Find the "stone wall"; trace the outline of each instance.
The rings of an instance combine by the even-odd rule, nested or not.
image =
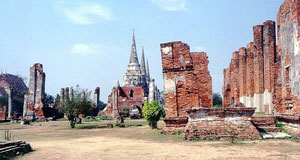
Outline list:
[[[44,114],[42,108],[44,107],[43,105],[43,101],[45,94],[45,74],[43,71],[43,65],[39,63],[35,63],[30,69],[30,73],[29,88],[27,95],[26,93],[24,97],[24,102],[23,117],[30,120],[44,118]]]
[[[233,137],[241,139],[257,139],[261,137],[258,131],[251,121],[251,118],[255,110],[255,108],[238,107],[234,107],[230,107],[222,108],[196,108],[188,109],[187,112],[189,116],[189,120],[185,128],[184,133],[184,137],[186,140],[203,139],[224,139],[228,138]]]
[[[183,130],[182,126],[185,126],[187,119],[187,114],[185,110],[194,107],[201,107],[199,106],[212,107],[212,88],[211,77],[207,68],[208,64],[208,59],[205,52],[198,53],[196,52],[190,53],[190,49],[188,45],[178,41],[174,42],[165,43],[161,44],[161,52],[163,73],[164,85],[165,111],[166,109],[166,126],[164,129],[163,133],[173,133],[179,130]]]

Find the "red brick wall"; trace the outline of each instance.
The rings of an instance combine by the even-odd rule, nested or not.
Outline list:
[[[212,84],[211,77],[208,71],[208,59],[206,53],[203,52],[199,53],[197,52],[191,53],[188,45],[181,42],[170,42],[161,44],[161,48],[162,64],[164,79],[165,103],[166,113],[167,117],[187,117],[185,110],[192,107],[208,106],[212,106]]]
[[[246,95],[250,97],[253,97],[254,95],[254,56],[253,52],[255,52],[254,43],[252,42],[247,45],[247,50],[246,67],[246,90],[247,94]]]
[[[202,107],[209,107],[213,105],[212,99],[212,79],[208,70],[208,62],[209,64],[208,58],[205,52],[192,52],[191,54],[193,62],[194,74],[196,74],[198,80],[197,81],[199,92],[201,93],[200,96],[201,102],[200,102]]]
[[[278,70],[275,73],[276,80],[273,81],[275,87],[273,99],[274,106],[279,114],[281,113],[290,114],[300,114],[300,101],[299,88],[300,78],[299,73],[300,67],[299,58],[300,60],[299,51],[299,44],[300,38],[299,34],[300,24],[300,0],[286,0],[281,6],[277,15],[277,20],[278,26],[277,30],[278,40],[278,50],[276,59],[277,59],[276,65],[274,68]]]

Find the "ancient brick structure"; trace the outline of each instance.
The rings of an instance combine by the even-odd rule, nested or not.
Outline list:
[[[44,118],[43,107],[44,107],[43,102],[43,101],[45,94],[45,73],[43,72],[43,68],[42,64],[38,63],[35,63],[30,69],[29,92],[24,96],[24,102],[23,117],[29,120],[40,119]]]
[[[188,140],[201,139],[225,139],[233,136],[240,139],[257,139],[261,137],[258,131],[251,121],[251,118],[256,108],[247,108],[240,104],[235,104],[225,108],[212,108],[206,107],[192,108],[187,110],[189,117],[189,122],[188,122],[184,132],[184,138]]]
[[[23,102],[21,102],[21,101],[24,96],[25,92],[27,92],[27,87],[21,77],[15,75],[9,74],[0,73],[0,96],[1,100],[0,107],[0,120],[5,120],[9,119],[18,118],[22,116],[23,108]]]
[[[123,77],[123,86],[120,86],[119,81],[116,86],[112,89],[112,93],[109,95],[107,107],[102,111],[99,112],[100,115],[104,114],[107,115],[111,115],[116,118],[120,117],[119,116],[119,112],[124,108],[129,108],[130,110],[138,108],[141,111],[144,104],[147,101],[159,100],[160,97],[159,90],[155,84],[154,79],[150,78],[149,67],[148,62],[145,61],[144,52],[144,47],[142,48],[141,65],[139,63],[137,55],[135,38],[134,33],[132,39],[131,53],[129,63],[127,69],[127,71]]]
[[[164,82],[164,93],[165,101],[166,119],[165,117],[166,126],[163,131],[163,133],[175,133],[181,129],[182,132],[187,122],[187,114],[185,110],[194,107],[212,107],[212,81],[211,77],[207,68],[208,64],[208,59],[206,53],[203,52],[199,53],[194,52],[190,53],[190,50],[188,45],[178,41],[179,42],[175,42],[165,43],[161,44],[161,51],[162,63]]]
[[[276,88],[275,99],[274,101],[277,112],[281,113],[285,113],[300,114],[300,33],[299,35],[300,27],[300,0],[286,0],[281,6],[277,16],[278,30],[278,54],[277,52],[278,60],[278,64],[277,68],[278,70],[276,75],[277,81],[275,81]]]
[[[300,0],[286,0],[281,6],[277,15],[277,33],[278,45],[276,48],[276,43],[275,22],[271,21],[267,21],[262,25],[254,26],[254,41],[248,44],[246,49],[241,49],[233,55],[229,68],[224,69],[224,76],[223,95],[224,101],[223,105],[226,107],[232,103],[238,101],[244,103],[248,107],[256,107],[256,112],[262,112],[272,114],[280,120],[285,122],[290,126],[299,123],[300,111],[300,37],[299,33],[300,29]],[[236,78],[240,82],[238,87],[236,84]],[[299,124],[295,129],[300,130]]]
[[[94,97],[93,102],[94,100],[93,104],[94,102],[95,106],[98,106],[100,101],[100,87],[97,87],[94,92]]]
[[[275,31],[275,22],[271,21],[267,21],[262,25],[258,25],[253,27],[254,35],[254,41],[248,44],[246,48],[243,47],[233,53],[232,59],[228,69],[224,69],[223,100],[224,98],[223,105],[226,107],[235,102],[239,102],[243,103],[248,107],[256,106],[256,112],[272,113],[273,108],[272,99],[272,93],[274,76],[272,70],[275,63],[276,46]]]

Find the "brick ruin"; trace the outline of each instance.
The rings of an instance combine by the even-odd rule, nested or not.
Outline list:
[[[299,124],[300,119],[300,61],[299,48],[300,36],[298,32],[300,31],[300,0],[286,0],[281,6],[277,15],[277,34],[278,46],[276,46],[276,41],[275,22],[271,21],[267,21],[262,25],[253,26],[254,40],[246,46],[234,52],[228,69],[224,69],[223,100],[223,106],[226,107],[235,102],[239,102],[243,103],[248,107],[256,107],[256,112],[261,112],[274,115],[281,121],[289,123]],[[298,124],[296,128],[300,129]]]
[[[140,113],[144,105],[144,103],[148,101],[151,102],[155,100],[160,102],[160,93],[158,88],[155,84],[154,79],[150,77],[148,61],[145,61],[144,51],[144,47],[142,47],[142,52],[140,64],[138,59],[136,45],[135,37],[134,32],[132,38],[131,52],[128,67],[127,65],[127,70],[123,77],[123,82],[121,87],[118,80],[117,86],[114,86],[111,93],[108,97],[108,102],[106,108],[98,113],[100,115],[109,115],[119,119],[119,112],[126,108],[130,110],[130,113],[134,109],[138,109]]]
[[[239,102],[244,103],[247,107],[256,106],[256,112],[272,113],[272,93],[274,77],[273,72],[273,67],[275,64],[276,38],[275,37],[275,22],[271,21],[267,21],[262,25],[258,25],[253,27],[254,35],[254,40],[245,47],[240,48],[239,50],[234,52],[228,69],[224,69],[223,102],[223,106],[226,107],[235,102]]]
[[[145,95],[144,90],[142,86],[132,87],[121,87],[118,85],[112,89],[112,93],[110,94],[108,98],[108,102],[107,106],[104,111],[103,110],[100,114],[110,115],[116,118],[120,117],[119,116],[119,111],[120,111],[124,108],[129,108],[130,110],[134,109],[138,109],[141,110],[144,104],[145,100],[144,93]]]
[[[19,117],[22,117],[23,108],[21,100],[24,95],[24,94],[28,89],[24,82],[22,78],[16,75],[0,73],[0,96],[1,100],[0,109],[0,121],[3,120],[10,120],[19,119]]]
[[[178,131],[183,131],[185,126],[188,121],[188,115],[185,109],[190,109],[194,107],[212,107],[212,79],[208,70],[208,59],[206,53],[202,52],[190,52],[190,49],[188,45],[178,41],[177,42],[173,42],[161,44],[161,51],[163,74],[164,84],[164,88],[165,106],[166,116],[165,120],[166,126],[161,133],[167,134],[171,133],[175,133]]]
[[[45,79],[46,75],[43,71],[43,65],[39,63],[35,63],[30,69],[30,73],[29,88],[28,93],[24,94],[24,98],[23,117],[28,120],[41,119],[45,118],[44,117],[43,109],[44,105],[43,106],[43,101],[45,94]]]
[[[259,132],[256,128],[251,122],[252,118],[255,108],[249,108],[245,107],[241,104],[236,104],[229,107],[223,108],[217,108],[207,107],[193,108],[186,110],[189,115],[189,121],[184,131],[184,139],[188,140],[201,139],[225,139],[232,136],[236,138],[243,139],[256,139],[260,138]]]

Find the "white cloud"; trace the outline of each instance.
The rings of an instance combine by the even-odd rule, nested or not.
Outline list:
[[[77,43],[79,44],[74,44],[71,48],[71,53],[77,54],[80,55],[92,55],[97,53],[97,49],[98,47],[94,45],[90,45],[83,43]]]
[[[109,21],[114,19],[114,16],[111,10],[108,8],[100,4],[92,4],[82,3],[76,7],[67,9],[63,9],[65,16],[75,23],[85,25],[90,24],[94,24],[100,21],[105,20]]]
[[[168,11],[187,11],[187,9],[185,5],[186,4],[186,0],[151,0],[152,3],[158,6],[162,9]]]
[[[200,46],[195,46],[193,49],[193,51],[198,52],[204,52],[206,49],[204,47]]]
[[[120,53],[121,51],[121,49],[117,46],[110,46],[99,44],[94,44],[80,43],[76,43],[70,48],[70,52],[73,54],[85,56],[92,55],[101,55],[109,53]]]

